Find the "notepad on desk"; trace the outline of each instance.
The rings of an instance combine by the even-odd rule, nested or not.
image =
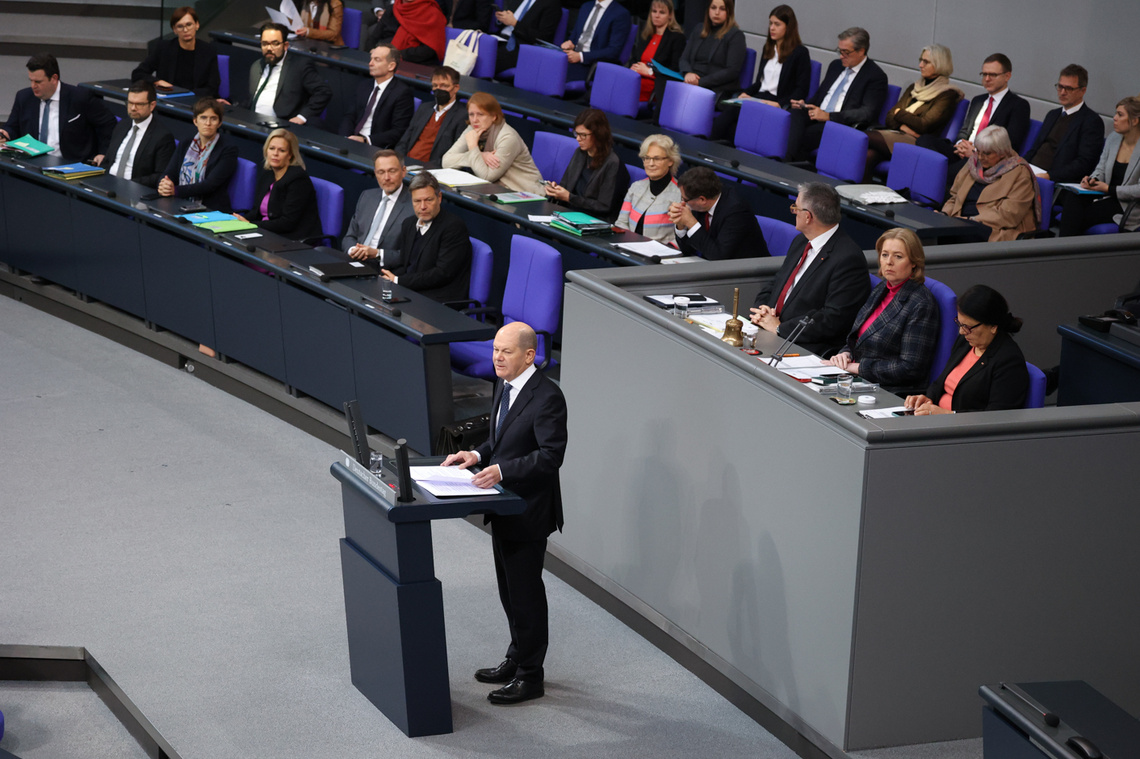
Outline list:
[[[486,180],[469,173],[456,169],[444,168],[442,169],[429,169],[428,171],[436,178],[439,183],[453,187],[473,186],[488,183]]]
[[[681,251],[659,242],[655,240],[645,240],[647,241],[616,243],[616,247],[642,257],[649,258],[656,256],[660,258],[674,257],[683,255]]]
[[[462,469],[452,466],[447,467],[439,466],[412,466],[409,472],[417,485],[437,497],[474,496],[496,495],[500,492],[494,488],[480,488],[470,483],[475,473],[469,469]]]

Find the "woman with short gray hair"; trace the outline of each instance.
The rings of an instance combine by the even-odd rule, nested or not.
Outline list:
[[[1037,181],[1029,164],[1013,150],[1008,133],[1003,126],[990,126],[979,133],[975,141],[975,152],[955,178],[950,195],[942,210],[949,215],[981,222],[992,229],[989,241],[1005,241],[1017,239],[1018,234],[1035,231],[1041,218],[1041,205]]]
[[[642,142],[639,152],[647,177],[632,184],[626,194],[615,226],[625,228],[665,244],[674,243],[676,226],[669,220],[668,211],[671,204],[682,200],[680,190],[675,176],[681,163],[679,147],[671,137],[663,134],[652,134]]]

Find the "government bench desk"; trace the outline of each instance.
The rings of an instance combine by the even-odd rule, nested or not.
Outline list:
[[[644,121],[608,114],[616,143],[627,164],[639,165],[636,153],[643,139],[653,133],[666,133],[678,142],[684,162],[690,166],[706,165],[723,174],[758,186],[738,185],[733,188],[746,196],[756,213],[790,222],[788,194],[795,196],[798,184],[809,181],[822,181],[836,186],[844,183],[815,173],[707,140],[654,126]],[[928,244],[987,240],[991,230],[975,222],[950,217],[911,203],[869,206],[844,201],[842,207],[849,233],[863,248],[870,249],[883,230],[895,227],[911,228]],[[478,90],[494,95],[506,111],[522,114],[525,119],[508,118],[528,141],[538,122],[566,135],[584,105],[528,92],[503,83],[466,76],[461,78],[459,97],[466,98]],[[345,49],[330,49],[326,43],[293,41],[290,50],[326,64],[325,73],[334,91],[329,121],[335,124],[333,112],[346,102],[352,102],[360,77],[367,77],[368,52]],[[248,66],[260,55],[256,36],[231,32],[211,32],[211,37],[231,54],[231,91],[236,99],[248,96]],[[431,66],[402,63],[396,75],[428,96]]]
[[[415,450],[430,451],[440,429],[454,422],[449,343],[493,338],[494,329],[405,288],[370,277],[320,282],[308,267],[342,259],[341,254],[309,248],[276,253],[219,237],[173,218],[187,202],[179,199],[143,200],[153,190],[107,175],[72,183],[42,175],[39,168],[61,162],[48,156],[31,159],[0,157],[0,261],[19,271],[31,273],[119,309],[157,327],[205,345],[337,410],[346,400],[359,399],[367,424],[387,435],[406,438]],[[383,304],[382,290],[407,298],[397,315]],[[282,241],[266,233],[263,240]]]

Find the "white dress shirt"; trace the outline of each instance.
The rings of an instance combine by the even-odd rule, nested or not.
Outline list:
[[[53,149],[50,154],[57,155],[61,154],[60,147],[61,101],[60,102],[61,87],[57,85],[56,89],[52,96],[46,101],[41,100],[38,115],[40,124],[42,124],[44,107],[46,102],[51,101],[51,111],[49,119],[47,136],[40,135],[40,141],[50,145]],[[21,135],[11,135],[15,138]]]
[[[586,37],[586,32],[589,25],[589,17],[588,15],[586,24],[583,28],[583,37],[578,41],[577,50],[581,53],[588,53],[591,47],[592,42],[602,18],[613,0],[595,0],[595,4],[597,11],[594,26],[590,31],[589,37]],[[594,9],[591,9],[591,15],[594,15]]]
[[[374,116],[385,91],[387,87],[395,77],[390,77],[383,82],[374,85],[373,91],[377,91],[372,111],[368,113],[359,134],[361,136],[370,135]],[[373,96],[369,93],[369,100]]]
[[[978,128],[985,113],[988,103],[987,99],[987,103],[983,105],[975,119],[969,138],[970,143],[975,141],[979,130]],[[998,93],[991,95],[993,102],[992,108],[990,114],[991,124],[993,117],[1006,93],[1010,90],[1006,88]]]
[[[811,249],[806,258],[794,277],[793,283],[785,297],[785,302],[795,288],[818,256],[819,252],[835,234],[838,229],[837,224],[810,241],[811,245]]]
[[[779,60],[779,53],[774,53],[773,57],[765,62],[761,69],[762,75],[760,91],[770,93],[775,96],[778,88],[779,80],[783,65]]]
[[[821,101],[821,105],[829,102],[833,91],[837,87],[842,83],[842,89],[835,104],[832,108],[832,112],[837,112],[841,111],[847,94],[852,83],[868,60],[869,59],[865,58],[859,64],[849,69],[850,75],[846,76],[846,81],[844,82],[844,73],[841,72],[839,76]]]
[[[114,161],[108,169],[108,173],[114,175],[120,163],[125,161],[125,168],[124,178],[133,180],[134,161],[147,129],[153,120],[153,113],[143,121],[133,125],[128,130],[116,154]],[[131,140],[131,132],[136,126],[138,131],[129,155],[124,155]]]
[[[271,69],[263,63],[263,72],[262,77],[258,84],[261,94],[251,109],[258,113],[276,116],[274,105],[278,89],[286,51],[275,65]],[[268,81],[262,89],[261,83],[268,76]]]
[[[381,223],[377,228],[377,232],[366,242],[367,247],[380,249],[379,262],[382,266],[384,262],[384,251],[378,247],[379,241],[402,191],[403,187],[401,184],[395,191],[389,195],[385,194],[388,200]]]

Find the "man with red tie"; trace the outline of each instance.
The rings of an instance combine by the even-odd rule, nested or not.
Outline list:
[[[813,182],[800,185],[796,202],[791,208],[800,234],[793,240],[780,271],[757,293],[750,321],[767,331],[786,338],[805,316],[814,320],[799,336],[796,343],[821,356],[842,344],[860,308],[871,292],[867,261],[860,247],[838,226],[841,216],[839,195],[830,185]]]

